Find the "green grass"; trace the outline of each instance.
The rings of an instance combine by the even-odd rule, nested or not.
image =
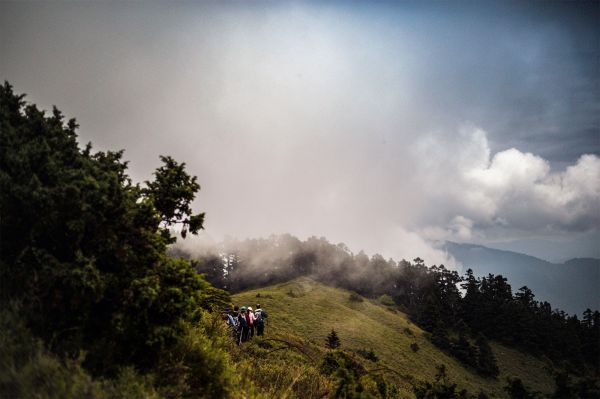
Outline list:
[[[544,393],[553,392],[554,384],[549,367],[542,361],[496,343],[491,343],[501,372],[497,379],[483,378],[473,371],[464,367],[456,360],[433,346],[426,337],[426,333],[410,321],[406,315],[374,300],[358,301],[350,298],[351,292],[323,285],[308,278],[301,278],[285,283],[244,292],[233,296],[234,304],[254,306],[259,302],[269,315],[266,330],[266,338],[300,339],[309,348],[312,357],[317,358],[326,352],[325,338],[332,328],[337,332],[344,350],[354,352],[360,349],[372,349],[379,358],[377,363],[360,358],[368,370],[390,368],[386,375],[402,390],[403,396],[412,397],[411,381],[417,380],[434,381],[437,365],[446,364],[448,378],[475,396],[481,389],[491,397],[508,397],[503,390],[508,376],[521,378],[526,386]],[[291,363],[296,358],[299,363],[288,365],[294,369],[299,369],[302,357],[297,355],[284,360]],[[410,346],[416,342],[420,350],[414,352]]]

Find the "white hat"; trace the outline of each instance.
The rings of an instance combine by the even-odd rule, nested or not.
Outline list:
[[[254,310],[251,308],[253,307],[248,306],[250,307],[246,308],[250,311]]]

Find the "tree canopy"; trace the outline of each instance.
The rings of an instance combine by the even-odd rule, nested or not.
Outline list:
[[[91,143],[80,149],[76,132],[78,125],[74,119],[66,121],[57,108],[49,114],[26,102],[23,95],[15,94],[10,84],[4,83],[0,88],[0,260],[1,302],[19,301],[27,326],[58,354],[75,357],[82,350],[86,351],[85,367],[97,374],[112,374],[119,366],[131,364],[142,370],[152,367],[163,351],[174,346],[185,334],[185,324],[201,318],[201,310],[228,304],[228,294],[213,287],[184,260],[166,256],[167,245],[175,241],[168,228],[179,223],[182,236],[202,230],[204,213],[192,213],[191,204],[200,186],[185,170],[185,165],[167,156],[161,156],[163,165],[156,170],[153,180],[143,186],[133,183],[127,174],[127,162],[123,160],[123,151],[93,152]]]

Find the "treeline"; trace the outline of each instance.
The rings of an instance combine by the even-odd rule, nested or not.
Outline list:
[[[225,332],[219,333],[221,322],[207,311],[220,309],[229,303],[229,293],[212,286],[193,269],[188,261],[167,257],[165,248],[176,240],[169,232],[169,226],[178,225],[183,233],[196,233],[202,226],[203,214],[193,214],[190,205],[199,187],[195,178],[187,174],[184,165],[162,156],[163,165],[156,170],[153,180],[141,185],[133,183],[126,173],[127,165],[120,152],[93,152],[90,144],[83,148],[78,146],[75,120],[66,120],[56,108],[49,114],[27,103],[5,82],[0,91],[0,397],[96,397],[225,397],[236,391],[239,378],[234,377],[230,360],[222,348],[227,344]]]
[[[463,276],[452,270],[446,269],[443,265],[427,267],[423,260],[417,258],[413,262],[388,260],[379,255],[368,256],[363,252],[354,255],[344,244],[332,244],[324,238],[311,237],[304,241],[287,234],[263,239],[253,239],[241,241],[229,240],[219,247],[194,256],[193,265],[210,283],[233,293],[251,288],[285,281],[300,276],[310,276],[324,283],[351,290],[370,298],[387,295],[420,326],[431,333],[432,341],[483,374],[492,376],[498,373],[494,361],[487,356],[489,349],[485,338],[494,339],[536,355],[550,357],[559,367],[578,373],[588,370],[598,372],[600,353],[600,312],[587,309],[582,319],[551,307],[550,303],[535,301],[533,291],[523,286],[515,292],[505,278],[497,274],[477,279],[470,270]],[[172,253],[181,256],[192,256],[175,247]]]

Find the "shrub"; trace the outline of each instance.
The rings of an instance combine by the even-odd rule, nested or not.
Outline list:
[[[371,348],[370,350],[364,349],[359,349],[358,351],[357,349],[357,354],[368,360],[370,360],[374,362],[377,362],[379,359],[375,353]]]
[[[0,311],[0,398],[74,398],[91,397],[99,399],[118,399],[122,398],[143,399],[153,399],[159,397],[152,385],[152,377],[142,376],[129,367],[118,370],[114,379],[95,379],[82,368],[83,355],[73,359],[62,360],[44,348],[42,341],[34,337],[24,324],[22,318],[18,315],[21,307],[14,302]]]
[[[385,306],[389,306],[390,307],[395,305],[395,303],[390,295],[386,294],[382,294],[378,299],[379,303],[380,303]]]
[[[429,399],[433,398],[456,399],[469,397],[466,390],[456,391],[457,384],[450,382],[447,377],[445,365],[441,364],[441,365],[436,366],[437,371],[435,379],[435,382],[420,382],[413,384],[413,391],[417,399]]]
[[[330,349],[335,349],[339,347],[340,347],[341,343],[339,338],[337,334],[333,328],[330,333],[326,338],[326,346]]]
[[[481,375],[492,377],[496,377],[499,373],[499,369],[497,365],[495,357],[489,344],[485,338],[481,334],[476,341],[478,355],[477,358],[477,366],[476,368]]]
[[[201,397],[220,398],[229,397],[235,391],[238,380],[228,353],[232,344],[229,338],[227,327],[217,314],[204,313],[196,325],[186,325],[183,337],[169,353],[165,353],[158,365],[157,384],[162,395],[170,398],[191,397]]]
[[[415,342],[416,343],[411,343],[410,347],[412,351],[416,353],[417,352],[418,352],[420,348],[418,344]]]
[[[524,385],[520,378],[509,378],[507,385],[503,388],[508,394],[511,399],[536,399],[538,395],[534,392],[529,391]]]
[[[287,295],[293,298],[296,298],[301,297],[305,295],[305,290],[302,286],[302,285],[296,283],[291,286],[287,292]]]
[[[354,292],[352,292],[349,296],[349,301],[352,302],[359,302],[359,303],[364,301],[363,297]]]

